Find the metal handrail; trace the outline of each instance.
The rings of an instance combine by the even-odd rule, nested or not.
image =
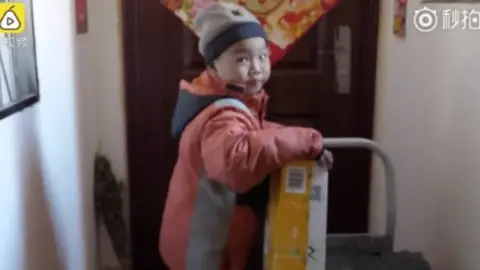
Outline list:
[[[325,148],[367,148],[379,156],[383,163],[385,171],[386,191],[386,234],[393,240],[395,235],[396,223],[396,201],[395,178],[395,173],[392,161],[390,159],[385,151],[375,142],[371,140],[362,138],[324,138],[323,144]]]

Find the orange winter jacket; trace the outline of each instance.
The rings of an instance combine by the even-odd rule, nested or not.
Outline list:
[[[174,169],[165,206],[160,236],[160,252],[166,264],[173,270],[240,270],[244,268],[252,242],[256,221],[254,210],[249,204],[241,203],[240,199],[261,183],[270,173],[295,160],[312,158],[321,152],[322,140],[320,133],[310,128],[285,127],[264,120],[268,97],[264,91],[252,96],[229,90],[218,80],[212,77],[206,71],[191,82],[181,81],[179,96],[172,123],[172,132],[179,140],[178,159]]]

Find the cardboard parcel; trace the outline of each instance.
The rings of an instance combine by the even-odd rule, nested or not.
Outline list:
[[[268,210],[265,239],[265,270],[324,270],[326,262],[326,237],[327,215],[328,173],[326,169],[317,165],[314,161],[299,161],[290,164],[273,175],[270,184]]]

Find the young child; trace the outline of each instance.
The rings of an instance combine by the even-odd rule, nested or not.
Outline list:
[[[160,239],[160,252],[168,267],[173,270],[243,270],[251,246],[256,220],[253,210],[248,204],[239,204],[239,198],[261,183],[270,173],[293,161],[320,157],[329,164],[333,161],[330,152],[322,150],[322,134],[310,128],[284,127],[264,119],[268,97],[262,88],[269,78],[271,70],[269,54],[264,31],[255,16],[242,7],[228,3],[219,2],[200,12],[195,19],[194,27],[199,37],[199,50],[208,65],[205,72],[191,82],[181,81],[177,105],[173,116],[172,131],[175,137],[180,138],[178,158],[171,181],[163,217]]]

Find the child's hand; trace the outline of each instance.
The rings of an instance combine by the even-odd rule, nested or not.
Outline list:
[[[334,160],[333,155],[329,150],[325,149],[322,154],[318,160],[318,163],[329,170],[333,167]]]

